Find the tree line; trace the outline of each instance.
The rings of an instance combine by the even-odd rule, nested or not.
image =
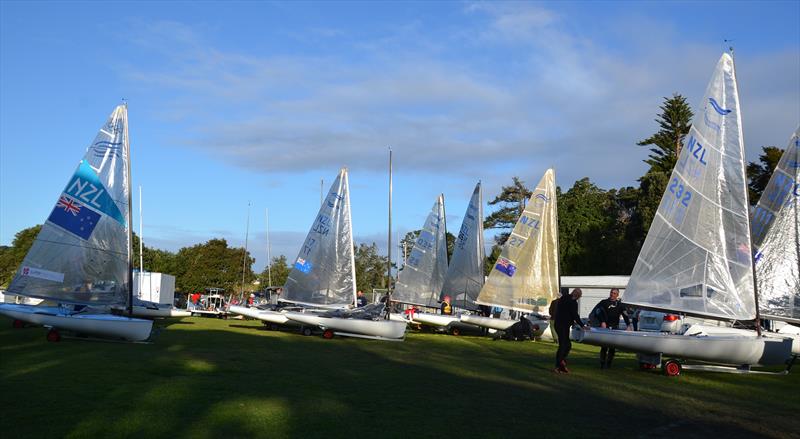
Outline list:
[[[691,124],[693,114],[683,95],[676,94],[665,99],[656,118],[659,130],[636,145],[650,149],[645,161],[650,167],[638,180],[638,186],[607,189],[600,188],[587,177],[577,180],[566,192],[557,187],[559,246],[559,253],[562,275],[626,274],[631,272]],[[255,290],[254,280],[258,280],[261,286],[279,286],[284,284],[291,269],[285,255],[275,256],[261,274],[252,271],[255,260],[243,247],[230,247],[225,239],[216,238],[174,252],[143,246],[142,258],[147,271],[168,273],[176,276],[176,289],[181,292],[201,291],[207,287],[223,288],[230,292]],[[484,219],[484,228],[496,230],[495,242],[485,264],[488,273],[532,192],[519,177],[515,176],[488,204],[495,209]],[[380,254],[375,243],[369,245],[362,243],[354,246],[357,288],[364,291],[388,287],[387,256]],[[6,289],[42,226],[37,225],[17,232],[11,246],[0,246],[0,288]],[[758,160],[747,165],[750,204],[756,204],[784,150],[774,146],[764,146]],[[419,232],[415,230],[407,234],[399,244],[404,254],[410,250]],[[133,234],[134,266],[139,262],[139,236]],[[455,236],[447,233],[448,258],[452,255]]]

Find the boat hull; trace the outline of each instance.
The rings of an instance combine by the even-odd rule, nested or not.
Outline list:
[[[132,318],[110,314],[77,314],[67,315],[62,313],[60,308],[10,304],[0,304],[0,313],[9,317],[26,322],[89,335],[119,338],[131,341],[144,341],[150,337],[153,322],[149,320]]]
[[[287,313],[269,310],[262,310],[255,308],[250,308],[239,306],[230,306],[228,310],[230,312],[266,322],[282,325],[285,325],[291,321],[286,315]]]
[[[157,318],[173,318],[188,317],[192,314],[189,311],[172,308],[154,308],[134,305],[132,308],[132,314],[134,317]],[[113,310],[123,313],[123,315],[127,315],[127,309],[123,307],[114,307]]]
[[[759,335],[753,330],[725,327],[708,326],[695,324],[686,329],[685,334],[692,335],[709,335],[713,336],[722,335],[737,335],[755,338]],[[788,338],[792,340],[792,346],[791,350],[792,354],[800,356],[800,334],[776,332],[762,332],[763,336],[777,338]]]
[[[437,314],[427,313],[415,313],[413,316],[412,322],[432,326],[446,327],[450,325],[461,321],[458,316]]]
[[[629,351],[646,354],[660,354],[664,356],[738,366],[742,365],[761,366],[784,365],[791,357],[791,340],[786,338],[770,337],[753,337],[730,334],[700,336],[602,329],[603,328],[591,328],[590,330],[572,329],[572,339],[585,344],[613,347]]]
[[[292,320],[302,323],[306,325],[317,326],[323,329],[330,329],[342,335],[356,334],[389,339],[401,339],[405,337],[406,323],[397,321],[387,320],[348,319],[332,317],[323,317],[307,313],[299,313],[287,312],[287,317]]]
[[[462,315],[460,320],[465,323],[497,330],[505,331],[518,321],[516,320],[505,319],[497,318],[492,318],[475,315]]]
[[[392,313],[390,313],[390,320],[393,321],[397,322],[410,323],[411,321],[406,318],[404,314]]]

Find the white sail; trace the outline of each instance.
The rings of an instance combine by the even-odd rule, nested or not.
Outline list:
[[[392,299],[398,302],[430,307],[436,307],[448,267],[444,200],[444,196],[440,195],[434,204],[419,235],[415,241],[412,249],[403,268],[399,273]]]
[[[800,126],[794,133],[755,209],[752,218],[753,243],[755,250],[755,262],[760,312],[763,317],[779,320],[800,321],[800,227],[798,221],[800,214],[798,203],[800,199]]]
[[[116,108],[96,136],[61,194],[7,290],[18,295],[48,299],[62,303],[87,304],[126,304],[129,291],[129,190],[129,144],[127,124],[127,106],[121,105]]]
[[[285,284],[281,301],[303,304],[339,307],[354,304],[356,292],[354,254],[347,168],[342,168],[332,185],[318,212]]]
[[[754,319],[756,314],[745,173],[744,151],[739,100],[733,60],[729,54],[722,54],[703,98],[704,109],[696,115],[632,273],[625,295],[626,303],[723,319],[740,320]]]
[[[450,295],[452,305],[466,309],[478,310],[475,301],[484,283],[484,269],[485,253],[483,237],[483,216],[481,183],[479,182],[474,189],[471,199],[464,216],[442,290],[440,299],[446,295]]]
[[[508,308],[525,312],[543,312],[558,292],[559,287],[557,206],[554,170],[548,169],[536,187],[523,212],[503,247],[500,255],[477,299],[478,304]]]

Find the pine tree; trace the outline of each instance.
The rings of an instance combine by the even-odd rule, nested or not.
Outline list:
[[[637,143],[640,146],[650,146],[651,153],[645,161],[651,167],[649,171],[656,171],[663,172],[669,175],[674,167],[681,150],[684,138],[688,134],[691,124],[693,113],[685,98],[681,95],[676,93],[670,98],[664,98],[664,103],[660,106],[661,112],[655,120],[660,127],[659,131],[650,137]]]
[[[512,229],[524,210],[526,201],[532,196],[532,191],[526,187],[523,181],[514,175],[511,185],[502,187],[501,193],[487,203],[492,206],[500,204],[500,208],[489,215],[484,221],[484,229]],[[496,244],[502,246],[510,235],[510,231],[500,233],[494,237]]]
[[[762,148],[762,153],[759,157],[760,162],[750,162],[747,167],[747,171],[749,195],[749,203],[755,206],[767,185],[775,168],[784,152],[783,149],[773,146],[766,146]]]

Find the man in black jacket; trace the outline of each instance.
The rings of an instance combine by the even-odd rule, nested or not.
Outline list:
[[[580,288],[576,288],[569,294],[564,294],[559,300],[557,307],[555,319],[555,325],[559,346],[556,357],[556,366],[553,372],[560,373],[570,373],[566,366],[566,359],[571,349],[570,333],[570,329],[574,323],[586,329],[583,324],[578,313],[578,304],[577,300],[582,296],[582,292]]]
[[[625,309],[625,306],[619,298],[619,290],[616,288],[611,288],[609,298],[602,300],[595,308],[597,311],[597,315],[601,328],[618,329],[620,317],[623,318],[626,324],[626,330],[632,329],[630,320]],[[601,369],[610,368],[615,354],[615,348],[603,346],[600,351],[600,355]]]

